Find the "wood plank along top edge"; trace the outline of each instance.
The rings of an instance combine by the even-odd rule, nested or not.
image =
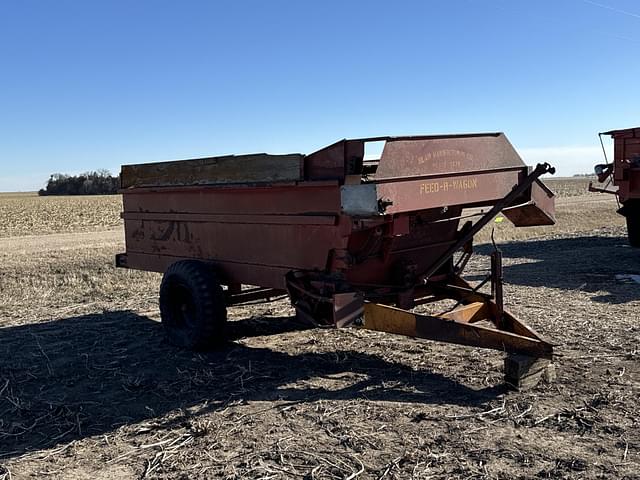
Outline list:
[[[300,154],[272,155],[268,154],[251,154],[247,155],[233,155],[131,165],[123,165],[121,171],[121,188],[160,186],[207,185],[224,184],[260,183],[290,181],[298,181],[302,179],[304,155]]]

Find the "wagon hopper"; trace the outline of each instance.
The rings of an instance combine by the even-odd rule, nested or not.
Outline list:
[[[538,177],[554,170],[547,163],[529,169],[502,133],[479,134],[374,138],[342,140],[311,154],[274,155],[256,154],[123,166],[121,174],[127,252],[116,256],[117,266],[164,273],[160,291],[161,318],[171,342],[190,348],[202,348],[223,339],[227,306],[288,294],[299,316],[317,324],[366,328],[433,340],[496,349],[533,358],[552,358],[552,345],[509,313],[503,306],[501,254],[497,249],[492,255],[491,270],[482,284],[491,283],[491,293],[483,293],[460,276],[473,252],[473,236],[501,212],[517,226],[554,224],[554,198]],[[455,307],[438,315],[421,315],[410,312],[414,306],[445,299],[455,300]],[[366,142],[385,142],[379,159],[364,158]]]
[[[599,135],[610,135],[614,142],[614,155],[613,162],[597,165],[594,169],[600,183],[606,183],[604,188],[595,187],[590,183],[588,190],[616,195],[619,205],[618,213],[625,217],[628,229],[629,242],[632,246],[640,248],[640,127],[634,128],[608,131]]]

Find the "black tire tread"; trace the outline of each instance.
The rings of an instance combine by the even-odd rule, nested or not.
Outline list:
[[[197,350],[201,350],[224,341],[225,326],[227,318],[226,303],[224,292],[212,268],[205,263],[195,260],[185,260],[173,263],[165,272],[160,289],[160,311],[167,336],[170,342],[178,346]],[[197,305],[196,326],[187,332],[186,340],[173,334],[171,323],[169,306],[166,297],[167,291],[173,281],[179,281],[191,290]]]
[[[640,209],[636,209],[636,211],[633,211],[631,215],[627,216],[627,227],[629,243],[632,247],[636,248],[640,248]]]
[[[622,207],[617,211],[626,217],[627,229],[629,242],[632,247],[640,248],[640,199],[629,199],[623,203]]]

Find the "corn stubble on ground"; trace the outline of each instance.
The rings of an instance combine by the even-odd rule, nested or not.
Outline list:
[[[626,246],[624,225],[609,197],[585,194],[586,180],[549,181],[560,194],[557,227],[516,229],[503,222],[494,226],[505,257],[506,296],[509,309],[557,344],[557,381],[525,392],[506,391],[502,384],[503,354],[364,331],[307,329],[294,320],[288,302],[230,309],[232,341],[219,351],[195,354],[170,347],[163,339],[156,306],[159,275],[114,269],[112,256],[123,249],[119,197],[38,198],[0,195],[0,479],[17,478],[308,478],[588,478],[640,478],[639,372],[638,361],[640,290],[637,284],[616,282],[615,274],[640,274],[640,254]],[[471,281],[481,280],[491,247],[481,243],[466,275]],[[486,243],[491,231],[484,231],[477,240]]]

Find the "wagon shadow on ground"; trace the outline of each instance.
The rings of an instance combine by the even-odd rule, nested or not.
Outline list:
[[[640,275],[640,250],[631,248],[625,237],[586,236],[580,237],[510,242],[498,245],[504,255],[506,264],[510,258],[528,259],[523,263],[504,266],[505,283],[537,287],[548,287],[569,290],[580,290],[593,293],[592,300],[598,302],[620,304],[640,299],[640,284],[631,281],[625,282],[616,279],[616,275],[623,275],[627,274]],[[481,255],[490,255],[494,248],[489,244],[477,246],[476,252]],[[484,277],[469,277],[475,281]]]
[[[171,411],[203,405],[201,412],[223,409],[234,401],[255,401],[303,402],[324,399],[342,400],[360,398],[439,404],[482,406],[504,391],[502,386],[474,390],[438,374],[426,372],[416,372],[406,365],[390,362],[374,355],[352,351],[310,352],[291,354],[263,348],[251,348],[234,341],[215,352],[193,353],[166,345],[159,323],[128,311],[115,311],[0,329],[0,459],[47,448],[89,436],[109,433],[122,426],[160,417]],[[306,328],[291,318],[274,318],[267,321],[259,318],[232,322],[231,335],[235,337],[281,333]],[[348,387],[336,390],[309,386],[303,380],[338,374],[353,371],[358,377]],[[399,391],[389,383],[411,385],[412,389]]]

